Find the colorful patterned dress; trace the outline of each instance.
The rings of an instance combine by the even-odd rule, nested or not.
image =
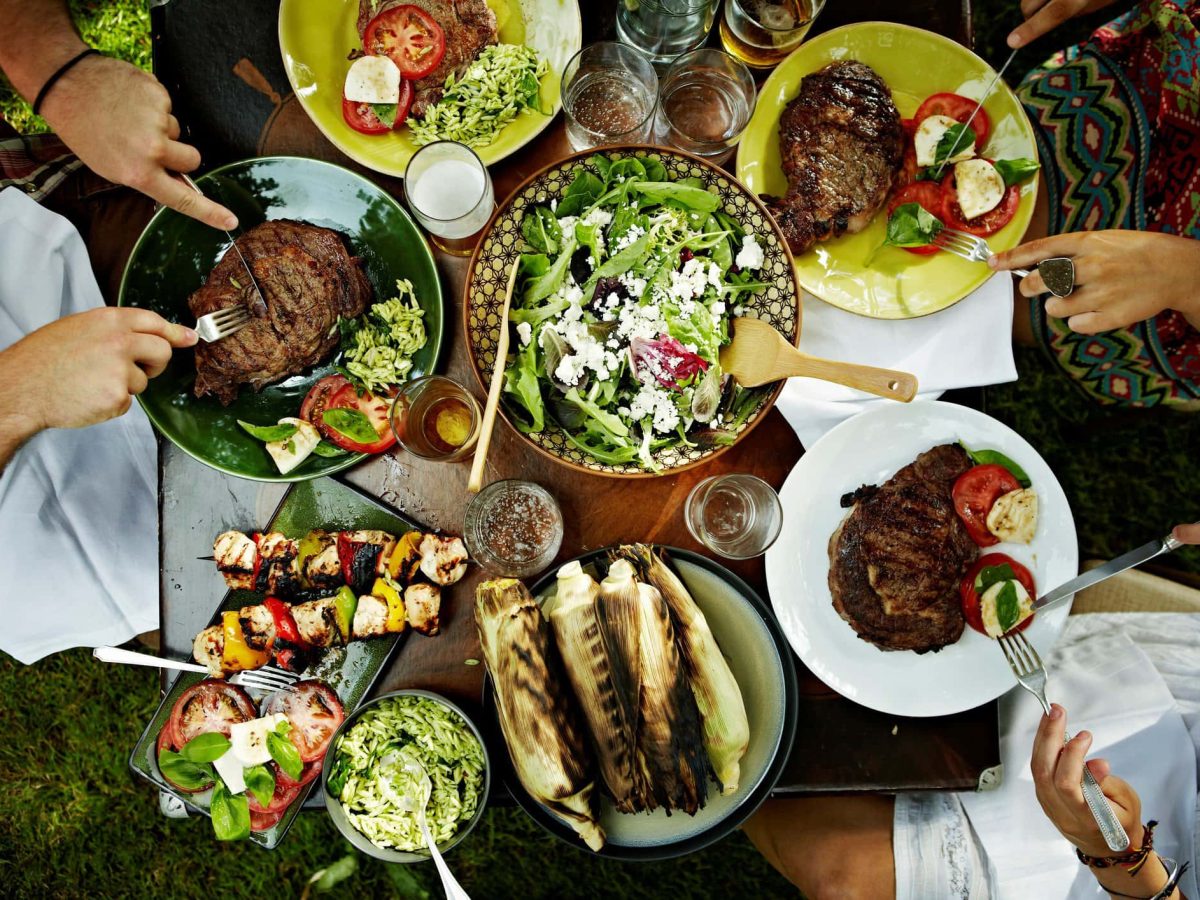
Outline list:
[[[1118,228],[1161,232],[1200,239],[1200,0],[1142,0],[1134,9],[1093,33],[1089,40],[1056,55],[1027,76],[1017,91],[1036,127],[1043,173],[1049,194],[1050,234]],[[1054,362],[1091,396],[1103,404],[1200,408],[1200,333],[1172,309],[1127,328],[1091,336],[1072,333],[1065,320],[1046,316],[1043,297],[1030,301],[1034,331]]]

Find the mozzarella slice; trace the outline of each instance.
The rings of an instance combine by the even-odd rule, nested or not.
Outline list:
[[[286,474],[296,468],[310,455],[322,438],[313,424],[298,418],[288,417],[279,420],[279,424],[291,424],[297,427],[296,433],[291,437],[283,441],[269,442],[265,444],[266,450],[270,454],[281,474]]]
[[[397,66],[388,56],[364,56],[354,61],[347,74],[344,91],[344,97],[352,102],[386,104],[393,104],[399,101],[402,76]]]
[[[950,127],[959,123],[949,116],[935,115],[922,120],[914,136],[914,148],[918,166],[930,166],[935,164],[937,147],[942,137]],[[971,158],[975,155],[975,146],[973,141],[969,144],[960,144],[958,152],[946,162],[952,163]]]
[[[1002,541],[1030,544],[1036,532],[1038,509],[1037,493],[1031,488],[1026,488],[1013,491],[1003,495],[996,500],[987,516],[986,522],[988,530]]]
[[[1032,599],[1024,587],[1018,580],[999,582],[991,586],[981,597],[980,611],[982,620],[986,633],[993,638],[998,638],[1005,633],[999,621],[997,613],[997,600],[1004,587],[1009,584],[1013,585],[1018,600],[1019,612],[1017,620],[1013,623],[1013,627],[1033,615]]]
[[[969,159],[955,164],[955,179],[958,202],[965,218],[972,219],[996,208],[1002,200],[1006,189],[1003,179],[991,163],[983,159]]]
[[[244,777],[244,767],[231,750],[226,752],[213,763],[214,767],[217,773],[221,778],[229,792],[233,794],[243,793],[246,789]]]
[[[274,714],[245,722],[233,724],[230,728],[231,749],[225,756],[231,755],[244,767],[268,763],[271,759],[267,743],[267,734],[275,729],[279,723],[287,719],[283,714]]]

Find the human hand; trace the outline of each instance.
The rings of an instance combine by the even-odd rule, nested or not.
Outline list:
[[[1086,730],[1076,735],[1064,746],[1066,715],[1062,706],[1053,703],[1051,715],[1042,717],[1034,742],[1031,763],[1036,795],[1047,817],[1066,839],[1089,856],[1104,857],[1112,855],[1083,796],[1081,785],[1086,754],[1092,743],[1092,736]],[[1130,785],[1110,773],[1108,763],[1100,758],[1086,763],[1130,838],[1132,847],[1141,847],[1144,838],[1139,797]]]
[[[171,100],[165,88],[150,74],[126,62],[102,56],[85,57],[54,84],[42,104],[41,112],[55,131],[92,171],[111,181],[132,187],[161,203],[214,227],[229,230],[237,227],[237,218],[226,208],[198,194],[170,173],[195,171],[202,161],[197,149],[179,141],[181,127],[171,112]]]
[[[1021,11],[1026,21],[1012,32],[1007,39],[1008,46],[1013,49],[1021,48],[1071,18],[1091,13],[1111,4],[1115,0],[1047,0],[1021,0]]]
[[[1074,260],[1076,288],[1067,298],[1051,297],[1045,302],[1048,315],[1067,319],[1070,328],[1080,334],[1093,334],[1130,325],[1148,319],[1165,309],[1179,310],[1194,324],[1200,321],[1200,297],[1196,289],[1196,274],[1200,269],[1200,240],[1159,233],[1118,230],[1106,230],[1058,235],[1032,241],[989,258],[989,266],[998,270],[1027,268],[1033,271],[1019,283],[1020,293],[1029,298],[1047,291],[1041,275],[1034,268],[1039,261],[1054,257],[1070,257]]]
[[[1176,525],[1172,532],[1172,536],[1178,541],[1184,544],[1191,545],[1200,544],[1200,523]]]
[[[198,338],[193,329],[170,323],[149,309],[105,307],[61,318],[37,330],[0,353],[0,430],[12,430],[21,441],[44,429],[85,427],[123,414],[131,405],[131,396],[143,392],[149,380],[165,370],[174,348],[193,346]]]

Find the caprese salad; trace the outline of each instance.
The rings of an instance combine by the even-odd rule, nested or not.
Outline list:
[[[980,557],[963,577],[960,586],[960,596],[964,617],[970,626],[986,636],[996,639],[1013,630],[1020,631],[1027,627],[1034,617],[1033,602],[1037,595],[1033,577],[1028,569],[1010,556],[1000,553],[989,553]]]
[[[265,831],[275,826],[318,774],[332,738],[345,716],[342,703],[331,687],[317,680],[301,681],[289,689],[266,697],[260,709],[243,689],[222,681],[207,678],[182,692],[156,741],[156,762],[166,784],[208,808],[216,839],[228,841],[247,839],[252,831]]]
[[[990,120],[983,107],[976,111],[977,101],[952,93],[936,93],[923,102],[912,119],[905,119],[906,147],[902,167],[888,205],[887,243],[921,255],[939,252],[933,240],[945,227],[982,237],[993,234],[1012,221],[1020,202],[1020,184],[1037,172],[1039,163],[1031,159],[993,159],[984,153],[992,130]]]

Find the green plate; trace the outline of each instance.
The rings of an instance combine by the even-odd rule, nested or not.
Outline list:
[[[901,116],[911,117],[925,97],[938,92],[953,92],[978,100],[996,74],[981,58],[951,39],[923,30],[895,23],[869,22],[840,27],[806,42],[780,64],[763,85],[754,115],[738,147],[736,176],[756,194],[785,195],[787,188],[780,161],[778,122],[784,107],[797,95],[802,78],[837,60],[856,59],[872,67],[888,83]],[[922,257],[891,246],[880,249],[886,234],[886,215],[879,214],[864,231],[822,243],[794,258],[800,284],[810,293],[844,310],[876,318],[903,319],[927,315],[953,305],[984,283],[992,274],[986,265],[969,262],[945,252]],[[1032,127],[1018,99],[1002,81],[989,93],[983,108],[993,125],[985,155],[994,159],[1038,158]],[[1010,249],[1019,243],[1032,217],[1037,191],[1037,178],[1022,184],[1020,207],[1010,224],[986,239],[994,252]]]
[[[407,163],[417,148],[406,128],[383,135],[363,135],[350,128],[343,119],[341,103],[349,53],[363,47],[356,26],[360,0],[328,0],[317,5],[311,0],[282,0],[279,13],[279,41],[285,70],[297,98],[314,124],[337,148],[359,163],[378,172],[403,177]],[[520,113],[489,145],[474,148],[486,166],[501,160],[529,142],[550,124],[560,105],[560,76],[566,64],[582,45],[580,10],[576,0],[488,0],[488,4],[497,14],[500,42],[530,46],[550,63],[541,83],[541,105],[550,115],[533,110]]]
[[[319,479],[295,485],[286,494],[266,530],[277,530],[292,538],[300,538],[313,529],[381,529],[397,536],[424,528],[347,485],[332,479]],[[363,701],[400,642],[411,632],[407,629],[402,633],[353,642],[347,648],[331,650],[304,676],[320,678],[336,691],[348,715]],[[157,766],[156,741],[181,693],[204,678],[201,674],[182,672],[149,721],[128,761],[133,772],[184,802],[191,811],[208,816],[208,792],[192,795],[175,792],[162,777]],[[250,840],[270,849],[278,844],[296,817],[312,785],[322,782],[318,777],[298,795],[277,825],[267,831],[251,833]],[[209,624],[216,624],[222,612],[262,601],[263,596],[249,591],[231,590],[225,596]],[[257,703],[263,695],[250,692]],[[211,577],[220,578],[214,566]]]
[[[435,263],[424,237],[397,201],[372,182],[341,167],[315,160],[286,157],[267,157],[233,163],[196,179],[201,189],[233,210],[239,219],[239,234],[266,220],[294,219],[337,230],[346,236],[354,253],[364,258],[377,301],[394,296],[396,279],[409,278],[425,314],[428,343],[414,358],[413,377],[433,371],[443,341],[443,300]],[[177,352],[166,370],[138,399],[157,429],[189,455],[225,473],[261,481],[298,481],[342,471],[363,458],[359,453],[330,459],[313,455],[288,475],[281,475],[260,442],[237,426],[237,419],[271,425],[283,417],[296,415],[310,385],[333,370],[330,361],[256,392],[245,386],[231,405],[224,408],[215,398],[193,396],[194,354],[190,350]],[[229,245],[223,233],[164,207],[156,213],[135,245],[123,276],[118,304],[148,308],[175,322],[195,323],[187,307],[187,297],[201,285]]]

